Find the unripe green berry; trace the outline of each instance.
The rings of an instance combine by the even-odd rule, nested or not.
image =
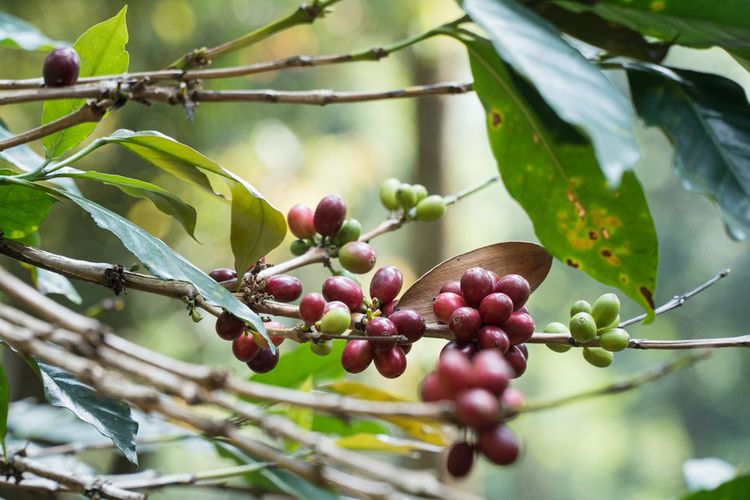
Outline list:
[[[630,335],[624,330],[619,328],[615,328],[602,333],[600,336],[599,342],[601,347],[606,350],[612,352],[616,352],[626,349],[630,340]]]
[[[431,195],[420,201],[416,206],[415,215],[416,220],[428,222],[436,221],[444,215],[446,208],[444,199],[438,195]]]
[[[317,355],[321,356],[325,356],[331,353],[333,349],[333,340],[323,341],[311,342],[310,345],[311,351]]]
[[[610,352],[598,347],[583,347],[583,356],[585,360],[594,366],[602,368],[610,366],[614,359],[614,355]]]
[[[396,196],[397,191],[401,185],[401,182],[395,178],[389,178],[382,183],[379,194],[380,200],[384,207],[389,210],[397,210],[400,206]]]
[[[349,313],[341,308],[332,308],[326,313],[325,313],[320,322],[320,331],[325,333],[338,335],[344,333],[349,327],[351,321],[351,317]]]
[[[368,243],[357,241],[352,241],[342,246],[339,251],[338,258],[341,265],[347,270],[354,273],[363,274],[369,272],[374,266],[376,262],[376,254],[373,248]]]
[[[601,296],[594,302],[591,313],[597,325],[602,326],[607,326],[613,323],[620,311],[620,302],[618,296],[612,293],[608,293]]]
[[[621,321],[620,315],[617,315],[617,316],[613,322],[607,326],[598,328],[598,334],[617,328],[618,326]]]
[[[299,239],[293,241],[290,245],[290,250],[293,255],[298,256],[302,255],[307,252],[311,245],[309,241]]]
[[[352,241],[358,240],[362,232],[362,225],[357,219],[347,219],[344,223],[334,238],[335,243],[342,245]]]
[[[396,198],[400,206],[406,210],[407,210],[415,206],[417,202],[417,193],[414,189],[410,184],[402,183],[399,187],[396,192]]]
[[[562,333],[569,334],[569,330],[567,326],[560,322],[551,322],[542,330],[546,333]],[[547,343],[547,347],[555,352],[562,353],[566,352],[572,348],[571,344]]]
[[[570,313],[571,317],[581,312],[585,312],[591,314],[592,310],[591,305],[587,301],[583,300],[578,300],[571,306]]]
[[[579,312],[570,319],[569,326],[570,333],[576,341],[583,343],[589,342],[596,337],[596,324],[592,316],[585,312]]]
[[[423,185],[419,184],[414,184],[416,185],[412,185],[412,189],[415,191],[416,195],[416,202],[419,203],[420,201],[428,196],[428,192],[427,188]]]

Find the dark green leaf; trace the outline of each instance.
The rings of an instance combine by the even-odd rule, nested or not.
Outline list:
[[[704,194],[718,203],[722,210],[728,232],[734,239],[746,239],[750,233],[750,109],[743,89],[737,84],[723,77],[690,71],[643,65],[629,67],[628,74],[634,102],[640,115],[648,125],[658,126],[668,135],[675,147],[675,168],[686,189]]]
[[[606,177],[614,184],[618,184],[624,171],[630,168],[639,158],[640,154],[635,135],[635,116],[629,102],[606,77],[602,72],[562,39],[560,33],[555,27],[515,0],[465,0],[463,6],[470,18],[486,32],[500,56],[518,72],[530,81],[547,104],[563,120],[582,129],[592,140],[597,158]]]
[[[683,496],[681,500],[746,500],[750,491],[750,476],[746,475],[732,480],[725,483],[713,490],[707,491],[699,491]]]
[[[24,50],[37,51],[45,51],[50,50],[58,45],[64,45],[63,43],[52,40],[42,33],[34,26],[21,19],[6,13],[0,11],[0,47],[4,47],[19,48]]]
[[[7,239],[19,239],[36,232],[46,217],[53,200],[44,191],[37,189],[34,185],[0,184],[0,230]]]
[[[299,387],[311,374],[315,384],[325,380],[337,379],[343,376],[344,371],[340,361],[345,342],[334,343],[333,351],[328,356],[319,356],[312,352],[308,345],[302,344],[290,351],[285,351],[281,356],[277,367],[269,373],[252,375],[251,380],[267,384],[285,387]]]
[[[9,389],[9,383],[3,366],[0,362],[0,439],[2,442],[3,455],[6,453],[6,446],[5,442],[8,430]]]
[[[129,62],[129,55],[125,48],[128,38],[126,19],[127,6],[124,6],[117,15],[90,28],[78,38],[73,47],[78,53],[81,61],[80,78],[101,75],[127,73]],[[70,149],[78,145],[95,129],[97,123],[84,123],[60,131],[45,138],[44,144],[48,158],[57,158]],[[48,123],[76,111],[85,104],[85,99],[47,100],[43,106],[42,123]]]
[[[125,193],[131,196],[150,200],[159,210],[176,218],[189,234],[193,237],[196,223],[196,212],[194,208],[160,187],[149,182],[118,175],[93,171],[81,171],[70,169],[66,169],[61,176],[94,181],[116,187]]]
[[[531,86],[515,74],[500,60],[486,41],[463,35],[468,50],[477,93],[485,109],[488,134],[492,150],[509,193],[522,205],[534,224],[536,233],[544,247],[555,257],[606,284],[617,287],[645,307],[652,318],[658,256],[656,232],[641,186],[632,172],[626,172],[617,191],[611,188],[598,168],[591,147],[576,131],[557,118]]]
[[[48,402],[54,406],[66,408],[72,412],[80,419],[90,424],[99,432],[112,440],[115,445],[130,462],[137,465],[138,461],[135,442],[139,424],[133,420],[131,416],[130,408],[126,403],[97,394],[95,390],[82,383],[70,374],[56,367],[41,362],[37,362],[44,386],[45,396]]]

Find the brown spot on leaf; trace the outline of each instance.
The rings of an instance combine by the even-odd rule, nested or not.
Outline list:
[[[610,238],[610,234],[608,230],[606,228],[602,228],[601,231],[601,233],[604,239],[607,240]]]
[[[576,268],[576,269],[579,268],[580,264],[576,262],[569,258],[566,260],[566,264],[571,267]]]
[[[595,240],[598,238],[598,234],[594,231],[590,230],[589,232],[588,230],[588,235],[589,239],[594,240]]]
[[[602,249],[601,251],[601,255],[606,258],[608,258],[612,256],[612,252],[608,249]]]
[[[641,294],[645,299],[649,305],[651,309],[654,309],[655,307],[653,299],[653,295],[651,291],[649,289],[644,286],[642,286],[639,290]]]
[[[502,122],[502,118],[501,116],[498,112],[494,111],[491,114],[492,127],[498,127]]]
[[[629,281],[628,277],[624,275],[622,275],[620,276],[620,280],[623,284],[627,284]]]
[[[532,139],[534,143],[539,143],[540,141],[540,136],[538,134],[534,133],[532,136]]]
[[[576,211],[577,216],[582,219],[586,216],[586,211],[572,190],[567,190],[567,198],[569,202],[573,204]]]

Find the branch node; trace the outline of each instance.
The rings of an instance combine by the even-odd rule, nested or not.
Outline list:
[[[106,286],[111,289],[112,289],[115,295],[127,294],[126,288],[125,269],[119,264],[105,270],[104,274],[106,282]]]

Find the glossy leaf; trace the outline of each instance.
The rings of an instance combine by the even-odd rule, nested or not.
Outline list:
[[[554,26],[515,0],[464,0],[463,7],[471,19],[486,32],[498,54],[520,74],[531,82],[549,107],[563,120],[583,130],[593,143],[597,158],[605,175],[611,183],[618,184],[624,171],[632,167],[640,155],[635,135],[635,115],[628,100],[606,77],[598,68],[562,39],[561,34]]]
[[[117,15],[90,28],[80,36],[73,46],[81,59],[80,78],[102,75],[126,73],[129,65],[129,55],[125,48],[128,38],[126,19],[127,5]],[[48,158],[57,158],[70,149],[78,145],[95,130],[96,123],[84,123],[60,131],[45,138],[44,144]],[[42,123],[48,123],[76,111],[85,104],[85,99],[47,100],[43,106]]]
[[[41,362],[36,362],[44,387],[45,397],[50,404],[68,409],[80,419],[91,425],[100,433],[109,438],[130,462],[137,465],[138,461],[135,443],[139,424],[133,420],[131,416],[130,408],[126,403],[100,395],[92,388],[82,383],[69,373],[51,365]]]
[[[340,447],[354,450],[376,452],[390,453],[404,455],[415,452],[424,451],[435,453],[439,453],[443,450],[442,446],[431,445],[412,440],[400,439],[385,435],[367,434],[357,434],[337,439],[336,444]]]
[[[746,239],[750,233],[750,107],[742,87],[730,80],[719,76],[690,71],[643,65],[629,66],[628,75],[634,102],[640,115],[648,125],[660,127],[671,140],[675,147],[674,167],[686,190],[702,193],[718,203],[722,210],[728,233],[736,240]]]
[[[272,371],[262,374],[253,374],[250,380],[267,384],[292,388],[301,386],[309,376],[313,376],[313,382],[317,384],[325,380],[337,379],[343,376],[344,371],[340,361],[345,342],[336,342],[331,353],[326,356],[320,356],[312,352],[308,345],[301,344],[292,350],[283,350],[278,365]]]
[[[46,217],[50,207],[54,200],[44,192],[32,185],[0,184],[0,230],[7,239],[20,239],[36,232]]]
[[[656,231],[641,187],[633,172],[627,172],[616,190],[609,185],[597,166],[591,147],[577,132],[559,119],[532,88],[501,61],[486,41],[462,34],[468,50],[477,93],[486,111],[486,124],[491,147],[506,187],[531,218],[540,241],[553,256],[604,283],[618,288],[645,307],[652,319],[658,256]]]
[[[6,454],[6,444],[5,442],[8,431],[8,421],[9,399],[9,385],[6,373],[1,362],[0,365],[0,440],[2,443],[3,454]]]
[[[707,491],[698,491],[682,497],[681,500],[747,500],[750,489],[750,475],[745,475],[727,482],[715,489]]]
[[[32,51],[48,51],[59,45],[65,45],[64,43],[55,41],[49,38],[40,31],[34,26],[21,19],[4,12],[0,12],[0,47],[4,47],[17,48]]]

